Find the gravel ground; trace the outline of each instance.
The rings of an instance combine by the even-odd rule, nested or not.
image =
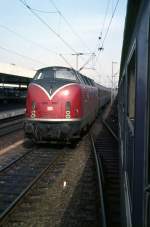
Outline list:
[[[88,136],[84,140],[79,143],[76,149],[66,151],[66,154],[64,158],[55,168],[50,170],[44,178],[31,191],[9,219],[9,222],[2,226],[39,226],[48,226],[52,227],[61,226],[98,226],[96,214],[98,213],[98,205],[95,203],[97,196],[96,188],[91,186],[91,190],[87,189],[83,186],[87,185],[87,174],[91,178],[92,182],[94,177],[92,168],[94,167],[92,163],[89,164],[90,160],[90,146]],[[93,200],[92,209],[91,207],[91,203]]]
[[[20,140],[24,139],[24,132],[23,130],[19,130],[19,131],[14,132],[10,134],[0,137],[0,151],[5,148],[15,143]]]
[[[27,149],[25,148],[21,145],[17,146],[17,148],[11,149],[12,150],[5,153],[0,156],[0,171],[8,165],[19,158],[23,155],[29,151],[29,149],[30,149],[32,148]]]
[[[24,199],[20,204],[14,211],[10,217],[8,222],[2,226],[13,226],[22,227],[20,226],[28,227],[32,226],[41,227],[84,227],[95,227],[99,226],[99,206],[98,202],[97,182],[95,169],[95,165],[93,161],[90,146],[90,142],[89,137],[87,134],[79,143],[75,149],[66,149],[66,154],[63,159],[59,161],[58,166],[50,170],[35,186]],[[98,117],[95,122],[91,129],[92,133],[96,137],[99,133],[102,127],[101,124],[101,117]],[[108,114],[109,108],[105,112],[104,117]]]

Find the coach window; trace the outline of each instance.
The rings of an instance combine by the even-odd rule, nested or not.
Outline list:
[[[131,58],[129,63],[128,66],[128,117],[132,120],[134,120],[135,116],[135,92],[136,76],[136,68],[135,53],[135,49],[134,51]]]

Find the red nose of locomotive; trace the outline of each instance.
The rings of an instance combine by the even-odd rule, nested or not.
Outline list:
[[[48,92],[43,86],[36,83],[31,83],[29,86],[28,90],[26,106],[26,115],[28,119],[46,121],[51,121],[59,119],[60,120],[65,120],[77,118],[81,118],[82,117],[81,98],[81,92],[80,85],[75,83],[66,84],[55,89],[51,86]]]

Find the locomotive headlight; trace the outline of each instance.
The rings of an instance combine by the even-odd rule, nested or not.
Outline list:
[[[68,96],[70,94],[69,91],[70,90],[65,90],[64,92],[63,90],[63,95],[66,96]]]

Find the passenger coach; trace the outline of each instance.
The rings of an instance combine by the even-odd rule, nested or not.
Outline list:
[[[121,162],[122,196],[122,226],[127,227],[150,227],[150,0],[128,0],[127,14],[126,19],[121,64],[119,86],[119,117],[120,139]]]

